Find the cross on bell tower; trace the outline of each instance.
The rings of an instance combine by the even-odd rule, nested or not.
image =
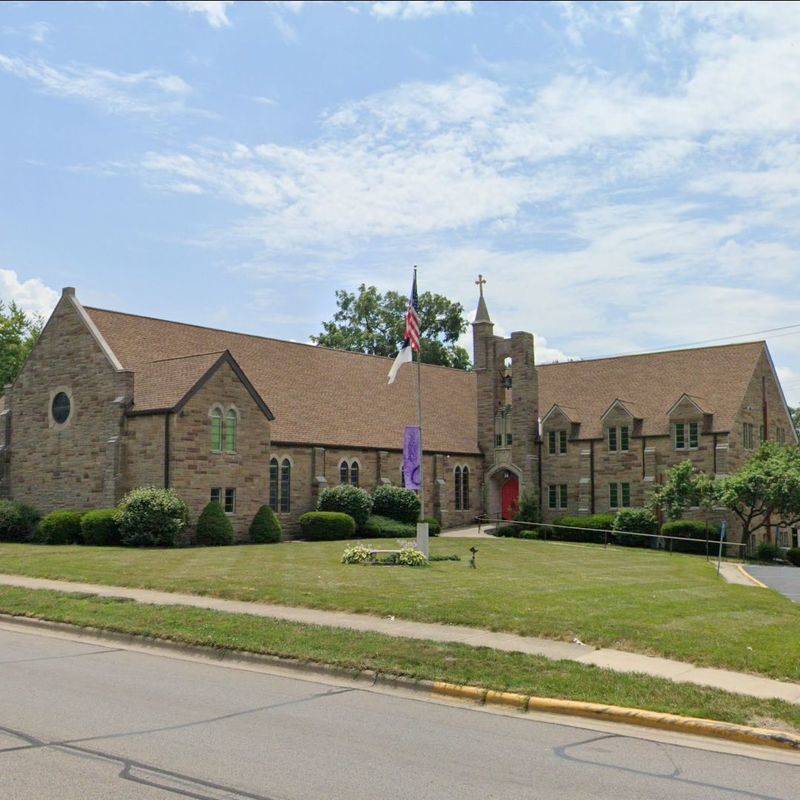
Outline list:
[[[474,283],[479,286],[480,297],[483,297],[483,287],[487,282],[485,278],[479,273],[478,278]]]

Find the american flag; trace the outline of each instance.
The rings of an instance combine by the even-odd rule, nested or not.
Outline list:
[[[404,338],[415,352],[420,350],[420,326],[416,268],[415,268],[412,288],[407,311]]]

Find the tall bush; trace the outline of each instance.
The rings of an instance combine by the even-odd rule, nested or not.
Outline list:
[[[118,508],[116,518],[120,527],[121,543],[126,546],[151,547],[149,546],[172,547],[178,543],[178,538],[187,526],[189,517],[187,505],[177,496],[173,490],[153,487],[141,487],[130,492],[124,497]]]
[[[280,542],[282,537],[282,531],[280,523],[273,509],[266,505],[262,505],[254,517],[249,529],[249,533],[250,541],[254,543],[271,543]]]
[[[555,540],[604,543],[606,535],[603,531],[612,529],[614,514],[597,514],[586,516],[566,516],[554,519],[553,525],[566,526],[549,528],[548,532],[551,538]],[[569,530],[571,525],[573,529]]]
[[[81,539],[85,545],[102,546],[116,546],[121,544],[119,525],[116,519],[117,509],[97,509],[85,513],[81,518]]]
[[[81,541],[81,519],[84,512],[67,510],[53,511],[44,517],[39,524],[36,533],[36,540],[42,543],[58,545],[77,543]]]
[[[372,513],[380,516],[387,517],[407,523],[414,523],[418,521],[421,507],[420,500],[415,492],[406,488],[389,485],[376,487],[372,495]]]
[[[651,536],[658,532],[658,522],[654,514],[648,509],[628,508],[618,512],[612,524],[615,543],[623,546],[634,547],[649,547],[654,540]],[[645,534],[650,534],[650,536],[629,535],[625,532]]]
[[[211,501],[205,506],[198,519],[195,537],[196,544],[203,546],[221,546],[233,544],[234,538],[233,528],[221,505],[217,502]]]
[[[346,484],[325,489],[320,494],[317,509],[321,511],[338,512],[349,515],[355,522],[356,526],[360,528],[365,524],[372,510],[373,505],[371,496],[364,489]]]
[[[13,542],[20,542],[29,541],[33,538],[40,515],[35,509],[20,502],[5,500],[0,500],[0,541]]]

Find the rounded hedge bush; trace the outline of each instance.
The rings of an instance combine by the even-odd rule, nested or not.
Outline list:
[[[1,500],[0,505],[0,541],[13,542],[24,542],[33,539],[40,516],[36,510],[31,507],[17,501]]]
[[[786,558],[789,562],[795,566],[800,566],[800,548],[795,547],[787,550],[786,554]]]
[[[568,527],[547,527],[548,536],[554,540],[604,543],[606,535],[604,531],[611,530],[615,517],[611,514],[597,514],[586,516],[566,516],[554,519],[552,524]],[[576,530],[570,530],[569,526],[573,526]]]
[[[117,510],[113,509],[100,509],[87,512],[81,517],[80,525],[81,529],[81,539],[84,544],[96,546],[117,546],[121,544],[119,525],[116,518]]]
[[[370,537],[379,538],[385,538],[400,537],[407,538],[416,536],[416,528],[414,525],[384,516],[373,514],[368,519],[364,526],[360,530],[360,534]]]
[[[706,538],[708,538],[708,550],[713,553],[717,552],[720,532],[719,524],[715,523],[711,524],[697,520],[676,520],[664,524],[661,529],[661,535],[667,537],[678,537],[678,540],[666,539],[666,547],[672,551],[696,554],[706,554]],[[697,541],[685,541],[681,539],[691,539]]]
[[[407,523],[414,523],[418,521],[421,507],[419,498],[415,492],[406,488],[390,485],[384,485],[376,488],[372,494],[372,513],[380,516],[387,517]]]
[[[223,546],[233,544],[234,538],[233,528],[230,520],[218,502],[212,501],[205,506],[198,519],[195,536],[195,544],[202,546]]]
[[[52,512],[44,517],[39,523],[36,534],[36,540],[42,543],[55,545],[74,544],[81,541],[81,519],[84,512],[67,510]]]
[[[320,494],[317,509],[319,511],[339,512],[348,515],[354,520],[357,527],[361,528],[366,522],[373,508],[373,501],[369,494],[363,489],[347,484],[324,489]]]
[[[174,547],[178,542],[179,536],[187,527],[189,515],[187,505],[170,489],[151,487],[142,487],[131,491],[123,499],[118,508],[116,518],[120,528],[121,542],[124,546],[143,547],[159,546],[164,547]]]
[[[758,561],[767,562],[773,562],[780,554],[780,550],[778,546],[772,542],[762,541],[758,545],[756,551],[756,557]]]
[[[619,511],[613,521],[612,527],[615,543],[622,546],[635,547],[650,547],[654,539],[650,536],[629,535],[627,532],[653,535],[658,533],[658,521],[652,512],[647,509],[630,508]]]
[[[250,526],[249,531],[250,541],[254,543],[271,543],[280,542],[282,537],[282,531],[280,522],[272,508],[267,505],[262,505],[256,514]]]
[[[353,538],[355,534],[355,522],[353,518],[345,513],[333,511],[317,511],[304,513],[299,519],[302,538],[312,541],[343,540]]]

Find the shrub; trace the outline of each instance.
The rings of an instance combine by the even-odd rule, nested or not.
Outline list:
[[[282,531],[280,522],[272,509],[267,505],[262,505],[256,514],[250,526],[249,531],[250,541],[254,543],[269,543],[280,542],[282,537]]]
[[[717,552],[719,539],[719,525],[696,520],[678,520],[663,524],[661,531],[661,536],[672,536],[692,539],[698,541],[683,541],[667,540],[666,547],[674,551],[697,554],[705,554],[707,536],[709,541],[709,551],[713,553]]]
[[[353,546],[344,549],[341,559],[341,563],[346,564],[355,564],[364,563],[370,560],[372,556],[370,549],[362,544],[357,544]]]
[[[143,547],[155,546],[170,547],[177,545],[180,534],[185,530],[188,523],[188,509],[185,503],[170,489],[151,487],[142,487],[131,491],[123,499],[118,508],[116,518],[120,527],[121,543],[126,546]]]
[[[418,496],[414,491],[401,487],[389,485],[384,485],[376,488],[372,495],[372,512],[377,515],[383,516],[409,523],[415,523],[419,518],[421,504]]]
[[[518,538],[529,540],[536,540],[540,538],[539,532],[535,529],[523,529],[520,534]]]
[[[0,541],[15,542],[29,541],[33,538],[40,515],[31,507],[15,501],[3,500],[0,503]]]
[[[416,530],[414,525],[413,525],[383,516],[373,514],[367,520],[360,532],[370,537],[380,538],[401,537],[416,537]]]
[[[63,544],[74,544],[81,541],[81,519],[84,513],[79,511],[64,510],[52,512],[44,517],[39,524],[36,534],[36,540],[42,543],[58,545]]]
[[[219,502],[211,501],[205,506],[198,519],[195,537],[196,544],[203,546],[221,546],[233,544],[234,538],[233,527]]]
[[[304,513],[299,519],[302,537],[312,541],[337,540],[354,538],[355,533],[355,520],[347,514],[334,511],[317,511]]]
[[[614,532],[614,542],[620,545],[631,547],[649,547],[654,540],[649,536],[638,536],[624,533],[628,532],[654,535],[658,533],[658,522],[651,510],[630,508],[621,510],[617,513],[612,524]]]
[[[413,567],[426,566],[428,562],[424,554],[415,548],[413,547],[403,547],[397,555],[397,559],[396,563],[403,566],[411,566]]]
[[[505,525],[500,525],[495,527],[492,531],[492,535],[498,537],[515,538],[519,538],[522,530],[522,526],[509,524]]]
[[[612,529],[615,515],[609,514],[598,514],[586,516],[566,516],[555,519],[553,525],[567,526],[549,528],[553,540],[604,543],[606,536],[603,531]],[[569,530],[570,525],[576,530]],[[577,530],[579,528],[590,530]]]
[[[429,536],[435,537],[440,535],[441,531],[441,524],[436,518],[432,517],[426,517],[423,521],[429,524]]]
[[[786,554],[786,558],[789,562],[795,566],[800,566],[800,548],[795,547],[787,550]]]
[[[85,545],[102,546],[108,545],[116,546],[121,544],[119,524],[116,519],[117,510],[112,508],[88,511],[81,517],[80,526],[81,539]]]
[[[318,511],[339,512],[349,515],[360,529],[366,522],[372,510],[372,498],[365,490],[351,485],[341,485],[324,489],[320,495],[317,507]]]
[[[757,545],[756,556],[757,560],[767,562],[771,562],[778,558],[780,554],[780,550],[778,546],[772,542],[762,541]]]
[[[540,516],[539,506],[535,495],[531,492],[525,492],[522,496],[519,502],[519,510],[514,519],[518,521],[531,522],[540,522]]]
[[[428,560],[430,562],[460,561],[461,561],[460,555],[456,554],[430,554]]]

